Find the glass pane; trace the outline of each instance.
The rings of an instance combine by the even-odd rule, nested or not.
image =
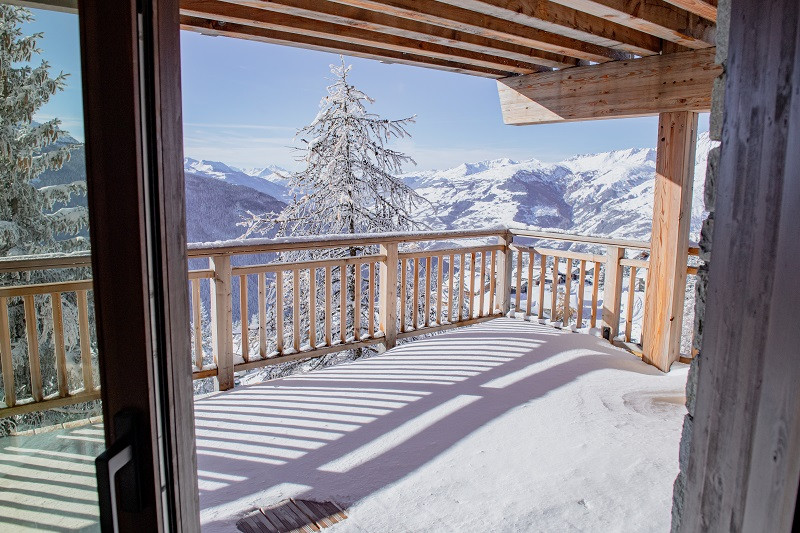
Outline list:
[[[0,2],[0,99],[0,178],[3,192],[0,201],[0,357],[3,366],[0,387],[0,486],[0,531],[34,530],[81,531],[99,530],[94,459],[104,448],[89,247],[78,19],[77,13],[40,9],[27,9]]]

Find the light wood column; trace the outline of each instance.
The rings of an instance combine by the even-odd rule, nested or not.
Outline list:
[[[683,111],[659,114],[659,121],[650,262],[648,269],[642,338],[643,342],[643,359],[666,373],[673,362],[679,359],[686,280],[686,267],[694,172],[698,114],[694,112]]]

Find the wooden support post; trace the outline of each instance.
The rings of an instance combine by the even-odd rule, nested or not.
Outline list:
[[[497,283],[497,290],[498,306],[503,316],[508,315],[511,308],[511,289],[513,261],[513,253],[510,247],[513,237],[510,232],[498,236],[498,244],[504,247],[498,254]]]
[[[232,322],[231,277],[231,263],[230,256],[224,255],[216,255],[209,259],[211,269],[214,271],[214,275],[211,293],[211,324],[213,353],[218,372],[217,377],[217,385],[220,390],[226,390],[234,387],[233,351]]]
[[[643,359],[666,373],[673,362],[679,359],[686,281],[686,267],[691,206],[698,114],[693,112],[672,112],[659,114],[659,134],[657,147],[656,176],[650,259],[647,277],[647,293],[645,301],[642,336],[643,342]]]
[[[619,327],[620,315],[620,306],[622,287],[622,279],[623,269],[618,262],[624,257],[624,248],[616,246],[607,246],[607,258],[604,282],[602,319],[602,333],[604,338],[611,341],[617,336]]]
[[[397,337],[397,304],[398,300],[397,285],[398,255],[398,244],[394,243],[380,244],[380,254],[385,255],[387,260],[380,262],[379,273],[379,319],[380,329],[384,334],[384,345],[386,349],[391,349],[396,345]]]

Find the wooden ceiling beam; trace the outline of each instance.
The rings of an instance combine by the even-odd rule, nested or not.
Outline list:
[[[578,64],[578,60],[518,45],[459,31],[444,27],[420,22],[324,0],[224,0],[232,3],[275,12],[315,19],[336,24],[347,25],[363,29],[391,35],[424,41],[507,58],[518,61],[552,67],[574,66]]]
[[[667,2],[678,7],[702,17],[711,21],[716,22],[717,18],[717,0],[664,0]]]
[[[238,24],[222,22],[193,16],[180,15],[181,29],[212,36],[222,36],[290,46],[326,52],[342,53],[351,56],[394,63],[432,68],[452,72],[497,79],[508,76],[508,72],[492,69],[486,69],[452,61],[448,61],[412,54],[408,54],[333,40],[314,37]]]
[[[596,16],[548,1],[512,0],[439,0],[445,3],[458,6],[487,15],[511,21],[542,30],[560,34],[576,39],[642,56],[653,55],[661,52],[661,38],[604,19]]]
[[[523,62],[424,41],[382,34],[352,26],[330,23],[309,18],[273,12],[215,0],[182,0],[180,10],[181,14],[266,29],[349,43],[446,60],[454,61],[479,67],[517,74],[533,73],[543,70],[542,65]]]
[[[550,0],[556,3],[570,7],[661,38],[668,41],[693,49],[707,48],[714,46],[715,24],[683,9],[680,9],[664,0]]]
[[[576,58],[592,62],[604,62],[629,58],[628,53],[554,33],[541,30],[500,18],[489,16],[443,2],[410,0],[332,0],[339,3],[392,15],[398,17],[441,26],[464,32]]]
[[[709,111],[713,81],[719,74],[722,68],[714,62],[715,48],[709,48],[589,66],[582,66],[556,71],[520,76],[498,80],[498,90],[504,122],[511,125],[519,125],[644,116],[674,111]]]

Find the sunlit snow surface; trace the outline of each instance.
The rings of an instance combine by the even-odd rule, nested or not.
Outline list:
[[[196,401],[201,520],[206,531],[232,531],[238,518],[254,508],[292,497],[335,501],[348,508],[349,519],[333,527],[331,531],[405,532],[444,531],[665,531],[669,529],[672,484],[678,470],[677,462],[687,366],[676,364],[668,375],[591,335],[567,332],[523,320],[500,319],[406,344],[383,355],[308,374],[240,388]]]

